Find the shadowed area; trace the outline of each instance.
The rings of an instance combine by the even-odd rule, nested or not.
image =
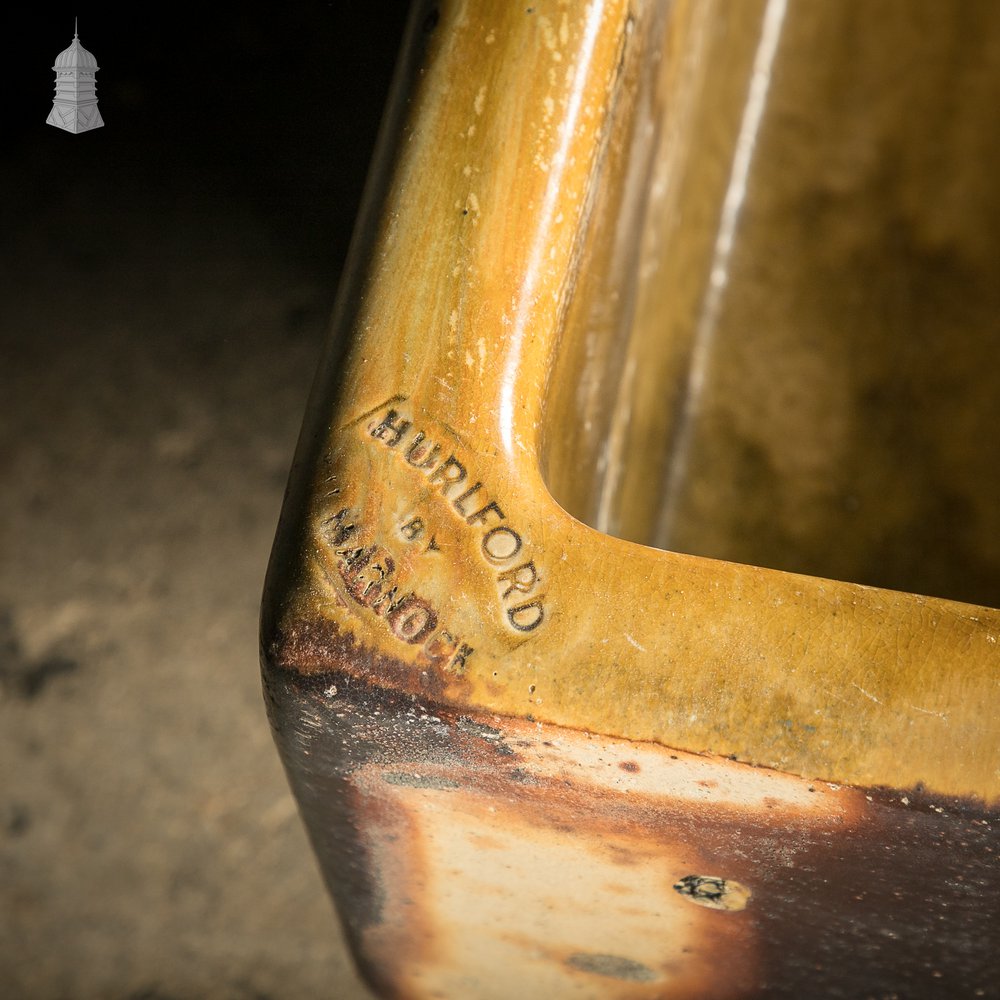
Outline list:
[[[44,124],[53,96],[52,60],[72,39],[74,9],[60,5],[20,15],[9,73],[17,87],[0,154],[0,252],[5,291],[0,306],[0,760],[0,996],[25,998],[367,998],[352,968],[277,758],[261,702],[257,657],[257,619],[261,584],[303,407],[329,316],[401,30],[400,13],[327,4],[243,5],[230,11],[80,11],[80,42],[98,58],[97,93],[105,128],[75,136]]]

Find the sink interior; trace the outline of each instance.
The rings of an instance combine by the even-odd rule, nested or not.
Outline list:
[[[572,514],[604,531],[661,548],[1000,607],[1000,180],[1000,5],[840,0],[802,4],[757,0],[743,4],[678,4],[664,10],[635,42],[624,64],[628,87],[607,149],[548,394],[542,444],[543,473],[554,495]]]

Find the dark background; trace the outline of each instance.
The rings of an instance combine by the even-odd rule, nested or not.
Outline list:
[[[340,267],[399,43],[405,3],[300,3],[289,4],[149,5],[81,10],[70,4],[31,5],[5,27],[8,98],[3,129],[4,168],[13,170],[4,189],[5,212],[13,207],[17,218],[45,206],[70,208],[86,196],[92,213],[117,213],[124,198],[139,199],[152,232],[185,205],[211,203],[216,210],[266,219],[269,232],[318,267]],[[98,59],[97,93],[106,128],[82,135],[70,146],[60,129],[40,127],[52,106],[54,57],[71,42],[75,13],[80,15],[80,40]],[[114,248],[107,234],[91,231],[88,236],[104,237],[111,258]]]
[[[22,4],[5,15],[4,117],[0,125],[0,931],[0,996],[13,998],[358,997],[365,995],[346,960],[339,932],[276,758],[258,689],[256,620],[264,569],[305,399],[327,324],[405,17],[404,4],[355,3],[94,7]],[[72,40],[75,14],[81,43],[98,58],[97,95],[106,127],[76,136],[45,124],[54,92],[53,60]]]

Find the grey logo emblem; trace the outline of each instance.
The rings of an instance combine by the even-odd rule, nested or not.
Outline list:
[[[89,131],[104,126],[98,106],[96,94],[96,74],[99,68],[95,57],[80,44],[75,20],[73,40],[69,47],[57,56],[53,68],[55,74],[55,99],[46,123],[73,133]]]

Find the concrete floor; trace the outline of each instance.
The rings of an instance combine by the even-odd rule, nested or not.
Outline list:
[[[309,383],[326,325],[398,34],[398,15],[374,35],[378,13],[353,41],[336,14],[319,4],[278,36],[252,7],[240,23],[208,24],[199,42],[169,36],[135,53],[136,25],[120,25],[103,47],[97,23],[80,36],[102,63],[98,83],[106,129],[76,137],[46,126],[53,55],[70,40],[66,31],[39,24],[44,89],[13,131],[0,163],[3,296],[0,329],[0,998],[367,998],[352,968],[274,749],[259,690],[256,620],[264,569]],[[206,111],[204,96],[227,85],[224,68],[196,55],[200,45],[238,59],[240,46],[266,68],[241,96],[254,113],[241,122],[231,100]],[[167,95],[142,73],[157,61],[188,66],[188,80]],[[321,73],[338,99],[323,98]]]

